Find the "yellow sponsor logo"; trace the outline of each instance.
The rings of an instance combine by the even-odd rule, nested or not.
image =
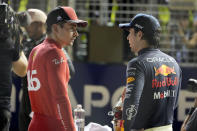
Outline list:
[[[36,50],[33,54],[32,58],[34,62],[35,57],[37,54]]]
[[[134,77],[128,77],[127,79],[127,83],[133,82],[135,79]]]
[[[167,76],[171,74],[176,74],[174,67],[172,68],[166,65],[163,65],[161,66],[157,69],[158,68],[154,67],[155,72],[155,76],[158,76],[160,74],[164,76]]]

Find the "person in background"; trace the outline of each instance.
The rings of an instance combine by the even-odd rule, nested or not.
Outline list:
[[[180,68],[175,59],[168,55],[162,52],[158,49],[160,38],[159,34],[160,34],[161,29],[160,25],[158,21],[154,16],[140,13],[133,17],[130,23],[120,24],[119,23],[119,27],[129,31],[127,38],[129,42],[131,50],[136,54],[136,57],[129,61],[126,72],[127,82],[123,101],[122,122],[124,125],[124,130],[127,131],[172,131],[172,125],[173,121],[174,111],[177,106],[178,97],[180,88],[181,88],[182,72]]]
[[[193,26],[193,32],[190,37],[187,37],[185,34],[183,29],[181,28],[180,28],[179,32],[182,38],[181,40],[183,41],[185,47],[186,46],[188,50],[188,61],[191,62],[197,62],[197,56],[196,58],[197,54],[197,16],[194,17]],[[179,26],[181,27],[183,26]]]
[[[61,6],[63,7],[57,7],[50,12],[47,17],[46,23],[47,27],[47,36],[43,42],[37,46],[33,48],[30,54],[28,64],[28,70],[27,74],[28,84],[28,89],[31,105],[32,110],[34,113],[28,130],[31,131],[44,131],[42,130],[52,131],[56,130],[61,131],[75,131],[73,119],[71,106],[67,91],[69,78],[70,78],[69,69],[67,59],[63,52],[62,48],[66,46],[73,45],[74,41],[78,35],[77,28],[79,26],[85,27],[87,25],[87,21],[79,20],[73,8],[69,7]]]
[[[29,38],[24,39],[23,42],[23,49],[27,58],[28,58],[30,53],[33,48],[34,47],[42,42],[43,42],[44,39],[46,35],[45,35],[46,33],[45,24],[47,16],[46,15],[44,12],[38,9],[29,9],[25,12],[21,12],[21,17],[23,14],[26,15],[26,21],[30,21],[26,23],[28,24],[21,24],[25,29]],[[19,114],[19,130],[22,131],[27,131],[28,129],[29,124],[31,120],[30,114],[31,112],[31,108],[28,92],[27,76],[26,76],[22,78],[22,82],[21,84],[23,93],[20,105]],[[22,21],[23,23],[25,22],[23,21]],[[25,16],[24,17],[25,19]]]
[[[197,96],[195,99],[194,106],[190,108],[189,112],[182,125],[181,130],[182,131],[196,131],[197,129]]]
[[[189,112],[188,112],[186,117],[183,123],[182,122],[181,131],[196,131],[197,129],[197,96],[195,96],[194,100],[194,104],[191,108],[190,106]],[[190,92],[195,93],[197,92],[197,79],[191,78],[189,78],[187,82],[186,88],[185,89]]]
[[[4,4],[3,6],[7,6],[8,8],[7,12],[3,12],[3,10],[2,9],[1,15],[6,14],[4,13],[9,13],[12,15],[7,18],[5,15],[5,19],[1,19],[0,30],[0,131],[9,131],[10,121],[11,115],[10,106],[11,108],[10,101],[12,85],[12,71],[17,75],[21,77],[25,77],[27,70],[27,59],[24,54],[24,52],[20,50],[20,30],[18,21],[14,11],[8,5]],[[8,24],[3,22],[8,21]]]
[[[187,62],[189,61],[188,53],[188,49],[186,45],[185,44],[184,40],[182,40],[183,37],[187,39],[190,39],[192,34],[192,30],[188,27],[190,27],[189,15],[188,11],[180,11],[179,14],[174,16],[175,17],[177,17],[178,21],[171,25],[170,29],[171,31],[169,32],[171,37],[170,38],[171,42],[170,43],[171,52],[170,55],[171,55],[175,58],[178,63]]]

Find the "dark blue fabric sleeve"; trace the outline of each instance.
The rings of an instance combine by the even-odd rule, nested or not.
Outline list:
[[[126,75],[127,81],[126,87],[125,98],[123,104],[123,113],[124,127],[126,131],[128,131],[131,129],[135,129],[134,126],[135,121],[137,113],[138,113],[138,108],[140,100],[144,86],[144,75],[143,71],[140,66],[136,61],[130,61],[127,67],[127,77]]]

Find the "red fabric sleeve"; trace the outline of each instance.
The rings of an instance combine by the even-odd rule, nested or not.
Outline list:
[[[66,130],[67,131],[75,131],[74,123],[73,121],[72,110],[67,90],[68,86],[69,76],[69,70],[66,58],[63,53],[61,49],[52,49],[48,54],[46,60],[47,58],[47,62],[46,68],[47,66],[48,79],[49,87],[51,90],[52,96],[50,97],[53,97],[56,103],[55,108],[57,108],[57,111],[64,127]]]

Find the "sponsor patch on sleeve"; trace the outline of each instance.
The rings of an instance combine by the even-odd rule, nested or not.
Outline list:
[[[62,57],[58,59],[54,58],[52,61],[52,63],[55,63],[53,64],[58,65],[64,63],[65,61],[63,57]]]
[[[136,106],[134,105],[130,105],[130,107],[126,109],[126,112],[127,120],[131,120],[132,118],[136,116],[137,112]]]
[[[128,77],[127,80],[127,84],[131,83],[131,82],[135,81],[135,78],[133,77]]]
[[[129,68],[127,72],[127,77],[131,76],[135,76],[136,74],[136,68]]]

